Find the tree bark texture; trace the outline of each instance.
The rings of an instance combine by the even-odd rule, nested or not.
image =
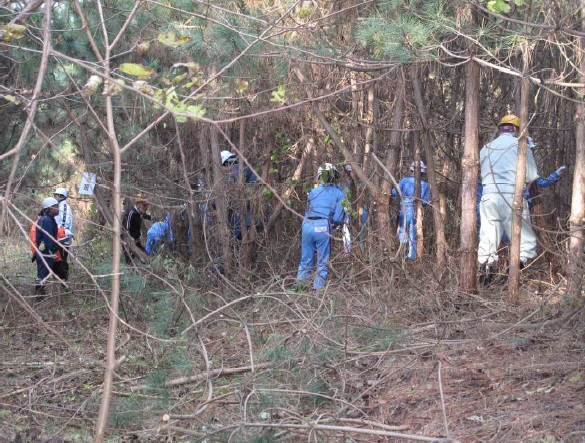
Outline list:
[[[427,174],[429,182],[431,195],[431,200],[430,205],[432,210],[434,223],[436,248],[436,265],[440,272],[445,266],[446,248],[445,229],[444,220],[439,208],[439,192],[436,173],[435,171],[434,152],[429,135],[429,126],[426,108],[424,104],[421,81],[415,67],[411,71],[414,96],[415,101],[423,128],[422,141],[426,156],[427,164]]]
[[[395,176],[398,169],[398,160],[400,156],[401,143],[405,112],[405,84],[404,73],[400,70],[395,80],[394,106],[387,153],[385,165],[388,171]],[[390,232],[395,232],[397,227],[395,222],[391,217],[391,213],[390,208],[382,207],[374,213],[376,217],[374,222],[378,229]],[[393,186],[392,181],[386,177],[381,182],[381,195],[389,201]],[[393,234],[389,236],[383,236],[382,238],[387,239],[388,244],[384,247],[391,251],[396,245],[396,238]]]
[[[576,126],[575,136],[576,140],[576,153],[574,165],[574,173],[572,191],[571,210],[569,222],[569,246],[567,266],[568,276],[568,293],[575,303],[583,304],[583,278],[585,271],[584,249],[585,245],[585,151],[585,104],[581,97],[581,102],[577,105],[575,118]],[[580,83],[585,83],[585,37],[578,38],[580,72],[579,77]],[[585,33],[585,0],[581,0],[581,30]],[[585,87],[579,91],[582,97],[585,92]]]
[[[530,90],[531,83],[529,77],[523,77],[521,83],[520,127],[520,136],[518,142],[518,155],[515,190],[512,207],[513,212],[510,244],[508,298],[510,303],[515,304],[519,304],[520,253],[520,244],[522,224],[522,214],[524,206],[524,191],[526,184],[526,166],[528,127],[529,120]],[[524,72],[527,73],[530,65],[530,49],[525,45],[523,54],[524,67]]]
[[[226,181],[220,160],[221,159],[220,152],[218,129],[214,124],[210,128],[210,136],[211,152],[212,156],[211,161],[213,172],[213,186],[215,198],[216,214],[215,222],[217,225],[216,235],[219,236],[211,241],[218,247],[220,253],[219,262],[219,267],[222,267],[225,275],[232,275],[234,270],[233,243],[233,234],[229,225],[228,218],[228,203]],[[221,270],[216,269],[217,273]]]
[[[477,190],[479,175],[479,123],[478,119],[479,113],[480,66],[472,60],[466,65],[465,114],[464,139],[462,165],[462,185],[461,189],[462,201],[462,209],[460,233],[460,262],[459,287],[461,291],[468,293],[475,293],[477,289],[477,247],[478,241],[477,218]]]
[[[415,137],[414,142],[414,175],[415,179],[414,194],[415,219],[416,221],[416,247],[417,261],[422,263],[424,252],[423,213],[421,198],[421,172],[420,165],[421,159],[420,138]],[[403,225],[404,235],[407,235],[406,226]],[[406,217],[404,217],[403,223],[406,224]]]
[[[106,350],[106,369],[104,373],[104,381],[100,409],[96,425],[95,442],[100,443],[104,440],[112,394],[114,373],[117,365],[116,360],[116,343],[118,319],[118,308],[120,300],[120,266],[121,244],[121,233],[122,229],[121,222],[122,209],[121,204],[121,179],[122,173],[121,152],[118,141],[114,119],[114,108],[111,93],[105,96],[107,135],[107,142],[111,153],[114,168],[112,193],[113,197],[113,203],[112,264],[112,281],[110,297],[110,308]],[[107,32],[104,26],[102,30],[102,36],[104,40],[104,61],[102,65],[104,72],[106,91],[109,90],[108,85],[112,80],[110,76],[111,72],[110,60],[111,50]],[[97,2],[97,8],[103,23],[103,12],[101,2]]]

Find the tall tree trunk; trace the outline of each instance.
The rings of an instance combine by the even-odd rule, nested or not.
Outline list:
[[[400,150],[404,117],[405,101],[405,83],[404,74],[401,69],[396,77],[394,105],[391,128],[385,165],[392,175],[396,175]],[[388,207],[382,207],[375,212],[376,216],[375,224],[379,229],[394,233],[396,226],[394,220],[391,220],[391,214]],[[387,178],[381,181],[381,195],[388,199],[390,197],[393,185],[392,181]],[[393,250],[396,243],[394,235],[382,237],[388,240],[388,245],[384,245],[389,250]]]
[[[251,208],[252,203],[249,199],[253,193],[250,192],[249,185],[245,184],[243,159],[240,164],[237,189],[236,194],[238,197],[238,208],[240,219],[240,226],[242,238],[240,255],[241,259],[240,275],[245,276],[250,275],[254,252],[256,239],[255,218],[256,213]],[[246,147],[245,135],[246,123],[246,119],[239,120],[239,149],[242,156],[250,154],[250,150]],[[252,224],[249,231],[247,227],[247,214],[252,213]]]
[[[110,298],[110,308],[106,350],[106,369],[104,373],[104,379],[100,409],[96,425],[95,442],[101,443],[104,439],[112,394],[114,373],[117,367],[116,356],[116,346],[118,315],[118,309],[120,298],[120,282],[121,224],[122,209],[121,204],[121,175],[122,171],[121,162],[121,151],[118,141],[114,119],[114,108],[111,94],[107,92],[105,98],[107,137],[108,146],[112,155],[114,171],[113,176],[112,196],[113,200],[112,267],[112,280]],[[103,24],[102,35],[104,42],[104,60],[102,64],[104,71],[104,91],[109,91],[111,79],[111,69],[110,62],[111,48],[105,26]],[[102,23],[104,23],[104,18],[101,0],[96,3]]]
[[[523,49],[523,68],[525,76],[522,78],[521,87],[520,124],[520,137],[518,143],[518,156],[514,197],[512,207],[513,212],[512,221],[510,252],[510,263],[508,293],[509,302],[513,304],[518,304],[519,300],[520,253],[520,245],[522,222],[522,215],[524,204],[524,190],[526,183],[526,162],[530,96],[530,89],[531,83],[527,76],[529,71],[531,58],[530,49],[526,44]]]
[[[213,163],[210,157],[210,125],[202,123],[191,123],[196,126],[191,130],[197,134],[197,153],[194,148],[190,155],[199,159],[199,164],[204,168],[197,177],[197,191],[195,204],[189,210],[191,217],[190,223],[191,229],[190,261],[193,265],[200,259],[207,261],[215,262],[218,258],[217,243],[216,238],[217,234],[211,224],[216,217],[213,215],[212,206],[211,189],[213,189]],[[203,184],[199,181],[203,178]]]
[[[461,212],[460,239],[459,249],[461,254],[460,265],[460,291],[474,294],[477,290],[477,248],[478,240],[477,217],[477,188],[479,180],[479,125],[480,83],[481,68],[477,62],[472,59],[466,64],[465,75],[465,108],[463,142],[459,141],[462,145],[461,180],[461,187],[458,191],[462,207]],[[473,6],[467,3],[462,3],[456,10],[456,22],[459,27],[464,27],[469,24],[473,25],[477,22]],[[477,50],[471,42],[462,42],[471,57]],[[455,94],[459,97],[459,91]]]
[[[233,234],[229,225],[227,204],[226,185],[220,161],[220,149],[218,132],[218,128],[213,124],[210,129],[210,140],[212,157],[211,162],[213,166],[213,189],[217,191],[215,200],[217,216],[215,221],[217,228],[217,237],[216,242],[219,246],[223,270],[225,274],[229,276],[233,275],[234,266],[233,257],[233,252],[231,246],[233,242]]]
[[[423,218],[421,195],[421,174],[420,163],[421,159],[420,146],[420,138],[415,136],[414,143],[414,174],[415,178],[414,195],[415,217],[416,224],[415,228],[416,230],[416,247],[417,261],[422,262],[424,250]],[[403,226],[404,235],[407,235],[406,226]],[[405,224],[406,222],[406,217],[403,217]]]
[[[434,161],[434,153],[429,134],[429,127],[426,108],[424,104],[423,98],[421,82],[415,67],[411,71],[414,94],[414,98],[423,127],[423,134],[422,141],[425,150],[427,162],[427,172],[431,193],[431,201],[430,205],[433,212],[434,225],[436,237],[436,265],[440,272],[444,269],[445,264],[446,246],[444,220],[439,208],[439,192]]]
[[[180,211],[174,211],[172,218],[172,224],[174,232],[174,245],[175,251],[184,257],[188,257],[189,253],[189,245],[188,238],[189,232],[193,233],[193,219],[195,203],[195,194],[188,175],[187,159],[181,135],[181,132],[178,125],[175,125],[176,133],[176,146],[179,151],[181,160],[184,185],[188,192],[188,202],[186,207]]]
[[[569,222],[569,228],[570,234],[567,269],[568,273],[568,293],[575,303],[583,304],[582,290],[583,276],[585,272],[584,259],[585,232],[584,228],[585,218],[585,104],[582,100],[577,106],[575,118],[576,126],[576,153],[572,191],[571,210]],[[585,58],[584,54],[585,48],[585,36],[578,39],[579,47],[580,83],[585,83]],[[585,0],[581,0],[581,21],[582,31],[585,31]],[[582,90],[578,92],[582,95],[585,91]]]
[[[477,222],[477,190],[479,170],[479,152],[478,148],[479,140],[479,97],[480,75],[480,67],[475,61],[469,61],[466,67],[465,125],[464,130],[464,140],[462,166],[462,210],[460,234],[460,291],[474,294],[477,290],[477,245],[478,241]]]
[[[376,93],[376,88],[371,84],[367,91],[367,111],[365,117],[366,130],[365,133],[365,141],[363,153],[363,169],[368,172],[370,160],[370,153],[374,150],[375,124],[374,115],[375,117]]]
[[[358,73],[352,70],[349,74],[349,78],[351,86],[352,96],[352,107],[350,112],[353,118],[350,119],[351,135],[351,143],[348,139],[348,146],[353,145],[353,151],[354,157],[345,160],[350,161],[354,161],[361,160],[361,156],[357,155],[363,153],[363,149],[361,147],[362,143],[361,128],[360,122],[362,121],[362,116],[364,108],[364,90],[358,87]]]

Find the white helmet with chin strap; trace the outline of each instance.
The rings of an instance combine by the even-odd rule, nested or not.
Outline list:
[[[65,188],[61,188],[63,187],[55,189],[55,190],[53,194],[61,195],[66,198],[68,198],[68,190]]]
[[[424,162],[422,161],[420,161],[420,172],[422,173],[426,173],[427,169],[427,168]],[[410,171],[413,172],[415,171],[415,162],[412,162],[410,166]]]
[[[317,178],[325,183],[332,182],[339,179],[339,172],[333,164],[329,163],[325,163],[325,164],[319,167],[318,170]]]
[[[49,198],[45,198],[42,202],[42,208],[45,209],[49,208],[53,206],[58,206],[59,204],[58,200],[52,197],[47,197]]]
[[[226,150],[223,151],[222,150],[220,154],[221,158],[221,162],[222,166],[226,164],[226,162],[230,162],[230,163],[236,160],[237,158],[236,154]]]

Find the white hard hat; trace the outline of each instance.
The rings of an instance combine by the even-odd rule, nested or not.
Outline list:
[[[226,162],[232,162],[236,160],[237,156],[231,152],[226,150],[223,151],[222,150],[220,154],[221,158],[221,164],[224,165],[225,165]]]
[[[56,190],[55,188],[54,194],[56,194],[64,196],[66,199],[68,196],[68,190],[65,188],[57,188]]]
[[[325,182],[331,182],[331,181],[339,179],[339,173],[337,169],[333,164],[329,163],[325,163],[325,164],[319,167],[318,170],[317,179],[321,179],[323,172],[326,171],[327,173]]]
[[[42,202],[42,208],[45,209],[49,208],[56,205],[58,206],[59,204],[58,200],[52,197],[47,197],[49,198],[45,198]]]
[[[420,172],[422,173],[426,173],[427,168],[424,162],[422,161],[420,161]],[[415,168],[415,162],[412,162],[410,166],[410,171],[413,172],[414,172]]]

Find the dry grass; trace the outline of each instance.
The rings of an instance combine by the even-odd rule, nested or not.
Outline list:
[[[356,265],[340,255],[336,260],[330,286],[320,293],[297,293],[291,290],[285,269],[265,269],[245,284],[215,280],[202,274],[188,280],[167,279],[166,284],[144,270],[126,275],[121,316],[126,323],[120,327],[118,356],[126,358],[118,368],[108,436],[111,441],[349,441],[357,442],[450,439],[463,442],[585,442],[585,384],[583,327],[578,318],[563,318],[562,282],[535,268],[523,281],[522,304],[517,308],[506,303],[503,285],[471,295],[455,292],[454,269],[444,275],[442,283],[425,265],[380,262]],[[0,441],[90,441],[99,404],[108,313],[102,295],[76,265],[69,290],[54,285],[52,297],[37,306],[27,299],[36,318],[17,301],[30,293],[35,270],[17,246],[3,244],[3,255],[2,330],[2,381],[0,391]],[[179,262],[153,262],[159,277],[186,273]]]

